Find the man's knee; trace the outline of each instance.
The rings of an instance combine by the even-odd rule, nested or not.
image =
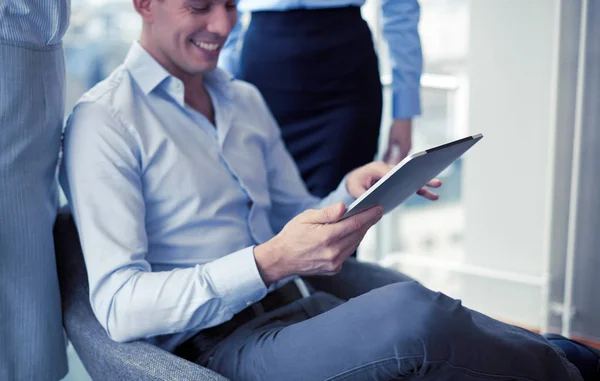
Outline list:
[[[466,329],[469,324],[469,312],[462,305],[460,301],[451,298],[441,293],[430,290],[416,282],[404,282],[385,286],[373,292],[377,306],[373,306],[372,314],[377,316],[378,324],[385,336],[395,340],[408,340],[413,339],[420,342],[432,340],[438,341],[448,337],[449,332],[457,333]]]

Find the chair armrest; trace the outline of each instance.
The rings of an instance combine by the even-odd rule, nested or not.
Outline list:
[[[398,282],[414,281],[415,280],[397,271],[390,269],[371,263],[361,262],[351,257],[346,260],[340,272],[333,276],[312,276],[303,278],[310,286],[316,290],[326,292],[345,300],[348,300],[366,293],[374,289]]]
[[[76,229],[71,214],[62,210],[57,217],[54,232],[57,266],[60,286],[63,315],[63,325],[69,338],[87,371],[94,380],[111,381],[170,381],[189,380],[212,381],[227,381],[227,379],[210,370],[183,359],[146,342],[118,343],[111,340],[94,315],[89,302],[89,288],[86,271]]]

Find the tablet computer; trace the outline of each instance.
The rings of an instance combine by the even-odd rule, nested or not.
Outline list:
[[[391,211],[403,202],[410,196],[414,194],[428,182],[433,179],[480,140],[484,138],[482,134],[477,134],[409,155],[392,169],[349,206],[342,219],[345,219],[377,205],[383,206],[385,213]]]

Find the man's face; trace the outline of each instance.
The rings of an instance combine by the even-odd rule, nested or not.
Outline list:
[[[236,0],[152,0],[152,20],[149,26],[151,35],[146,42],[146,47],[160,63],[172,72],[190,75],[194,75],[208,72],[216,69],[219,53],[227,38],[237,21]]]

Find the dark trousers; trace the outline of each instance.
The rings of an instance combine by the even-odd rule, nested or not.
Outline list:
[[[351,170],[373,160],[377,150],[382,108],[382,93],[377,60],[369,27],[362,18],[358,7],[315,10],[296,10],[281,12],[254,12],[244,40],[240,71],[241,78],[253,84],[260,90],[281,128],[283,140],[296,162],[309,191],[318,197],[323,197],[336,188],[344,176]]]
[[[398,379],[448,381],[502,380],[537,381],[581,381],[576,369],[566,359],[563,353],[537,334],[499,322],[462,306],[459,301],[429,290],[399,273],[376,266],[361,264],[349,258],[339,275],[307,278],[309,285],[321,291],[274,309],[267,308],[267,313],[256,317],[232,330],[228,328],[229,322],[200,332],[181,346],[176,353],[187,359],[208,367],[234,380],[387,380]],[[222,326],[230,334],[219,335]]]
[[[535,333],[500,322],[464,307],[459,301],[429,290],[415,282],[401,282],[382,287],[345,302],[330,294],[319,292],[258,317],[237,329],[211,349],[199,355],[197,362],[220,373],[233,380],[290,380],[401,380],[460,381],[513,380],[526,381],[581,381],[578,370],[567,361],[562,352]]]

